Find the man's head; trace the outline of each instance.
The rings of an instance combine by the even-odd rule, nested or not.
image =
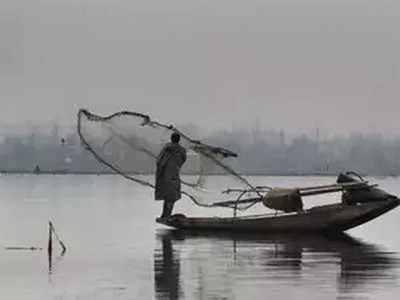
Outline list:
[[[180,135],[177,133],[175,132],[171,134],[171,142],[175,144],[178,144],[180,140]]]

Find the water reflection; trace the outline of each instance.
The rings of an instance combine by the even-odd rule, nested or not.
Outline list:
[[[160,235],[159,238],[161,242],[161,248],[156,249],[155,254],[154,260],[155,276],[155,288],[157,299],[178,299],[182,295],[179,284],[180,282],[179,274],[180,268],[179,254],[174,251],[173,246],[173,242],[176,238],[173,233],[167,231],[167,233]]]
[[[157,236],[157,245],[154,258],[155,278],[155,293],[157,299],[179,299],[184,298],[202,299],[241,298],[249,296],[254,299],[263,299],[267,296],[284,296],[291,299],[296,292],[296,299],[304,299],[310,291],[316,297],[329,295],[333,297],[344,296],[349,299],[376,292],[377,287],[381,289],[395,287],[397,283],[396,270],[400,264],[396,254],[383,251],[380,247],[362,242],[347,235],[333,236],[306,236],[238,234],[219,234],[191,233],[183,231],[158,231]]]

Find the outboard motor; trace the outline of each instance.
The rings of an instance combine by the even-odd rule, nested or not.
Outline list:
[[[361,176],[354,172],[340,173],[337,179],[337,183],[343,184],[344,183],[355,183],[359,182],[360,184],[351,185],[345,188],[342,195],[342,203],[349,204],[363,203],[379,201],[385,201],[390,199],[397,198],[395,196],[390,194],[385,191],[374,186],[368,185]],[[354,178],[355,175],[358,179]]]

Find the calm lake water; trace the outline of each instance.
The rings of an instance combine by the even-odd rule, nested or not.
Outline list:
[[[99,299],[397,299],[400,292],[400,207],[369,223],[349,231],[347,236],[332,238],[320,236],[255,235],[198,235],[169,230],[153,222],[160,213],[161,203],[152,200],[153,194],[151,190],[131,183],[117,176],[39,175],[2,175],[0,179],[0,299],[38,299],[42,300]],[[253,177],[252,181],[259,185],[296,186],[331,183],[336,179],[332,177]],[[61,248],[55,247],[55,255],[50,266],[47,254],[48,220],[53,221],[57,232],[68,248],[64,256],[59,255]],[[230,212],[208,210],[196,207],[186,200],[181,200],[174,211],[191,215],[222,215]],[[392,193],[400,195],[400,178],[370,178]],[[336,201],[335,195],[307,200],[307,205]],[[43,247],[42,251],[18,250],[6,250],[5,247],[32,247]],[[225,188],[225,178],[215,177],[215,186]],[[260,206],[252,211],[262,212],[266,210]]]

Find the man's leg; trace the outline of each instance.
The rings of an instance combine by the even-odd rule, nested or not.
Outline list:
[[[166,218],[170,216],[172,212],[174,205],[174,201],[170,201],[164,200],[163,206],[163,210],[162,213],[161,218]]]

